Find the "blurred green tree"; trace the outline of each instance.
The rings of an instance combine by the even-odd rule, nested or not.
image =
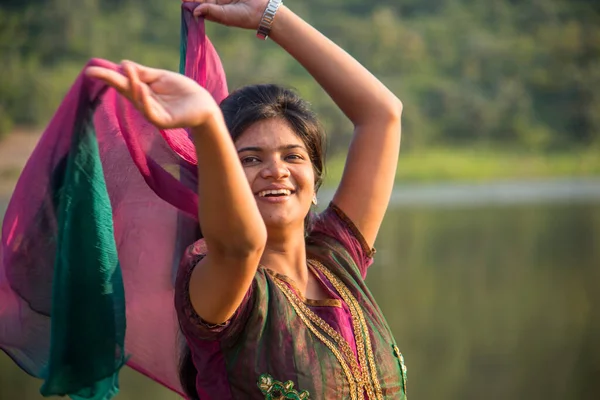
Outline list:
[[[289,5],[358,59],[386,83],[404,101],[404,143],[408,149],[436,145],[499,145],[539,151],[600,145],[600,5],[584,0],[535,0],[524,2],[513,0],[492,0],[485,2],[470,0],[380,0],[376,2],[353,0],[298,0]],[[161,0],[19,0],[6,0],[0,6],[0,129],[7,131],[11,125],[44,125],[86,60],[93,56],[117,61],[127,58],[159,67],[176,69],[178,60],[179,8],[177,2]],[[347,145],[352,127],[305,71],[272,43],[256,41],[250,32],[210,25],[208,31],[223,60],[231,89],[250,83],[273,81],[297,88],[314,106],[330,134],[331,148],[335,150]]]

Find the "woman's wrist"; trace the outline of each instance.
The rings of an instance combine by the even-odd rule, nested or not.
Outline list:
[[[205,135],[208,133],[222,131],[228,131],[222,114],[219,108],[215,110],[205,111],[204,115],[200,116],[199,121],[200,121],[197,125],[190,127],[190,132],[193,138],[200,135]]]
[[[295,14],[285,5],[282,3],[274,17],[270,32],[269,37],[275,41],[283,35],[285,35],[287,30],[285,26],[289,26],[288,22],[290,17]]]

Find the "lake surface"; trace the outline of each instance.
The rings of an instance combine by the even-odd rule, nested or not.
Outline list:
[[[408,391],[410,399],[438,400],[523,399],[566,400],[596,400],[600,398],[600,184],[597,179],[522,183],[507,183],[483,186],[449,185],[402,189],[397,191],[378,239],[376,260],[369,273],[368,282],[391,326],[406,360],[409,374]],[[0,351],[0,399],[39,399],[40,381],[28,377]],[[120,399],[166,400],[179,398],[130,370],[122,374]],[[5,205],[0,201],[2,216]]]

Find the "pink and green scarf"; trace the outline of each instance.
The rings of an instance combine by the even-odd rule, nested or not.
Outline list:
[[[186,247],[197,238],[196,153],[192,142],[184,129],[159,130],[147,122],[130,103],[104,84],[80,74],[46,129],[20,177],[4,217],[0,253],[0,346],[25,372],[44,380],[41,391],[44,396],[68,395],[75,399],[111,399],[118,391],[118,372],[123,365],[128,365],[175,391],[182,393],[177,377],[178,355],[181,343],[173,301],[176,270]],[[181,71],[209,90],[219,103],[227,94],[226,80],[219,58],[205,34],[203,22],[192,17],[193,3],[184,3],[182,7]],[[92,59],[86,66],[99,65],[117,70],[117,66],[104,60]]]

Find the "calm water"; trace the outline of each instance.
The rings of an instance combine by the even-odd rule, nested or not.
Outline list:
[[[377,256],[368,278],[370,286],[385,313],[405,356],[409,373],[408,391],[410,399],[441,400],[518,399],[595,400],[600,398],[600,202],[594,195],[589,199],[563,197],[547,201],[498,202],[490,200],[477,202],[399,201],[389,212],[377,243]],[[29,378],[0,353],[0,399],[38,399],[39,381]],[[131,371],[122,374],[120,399],[166,400],[179,398]]]

